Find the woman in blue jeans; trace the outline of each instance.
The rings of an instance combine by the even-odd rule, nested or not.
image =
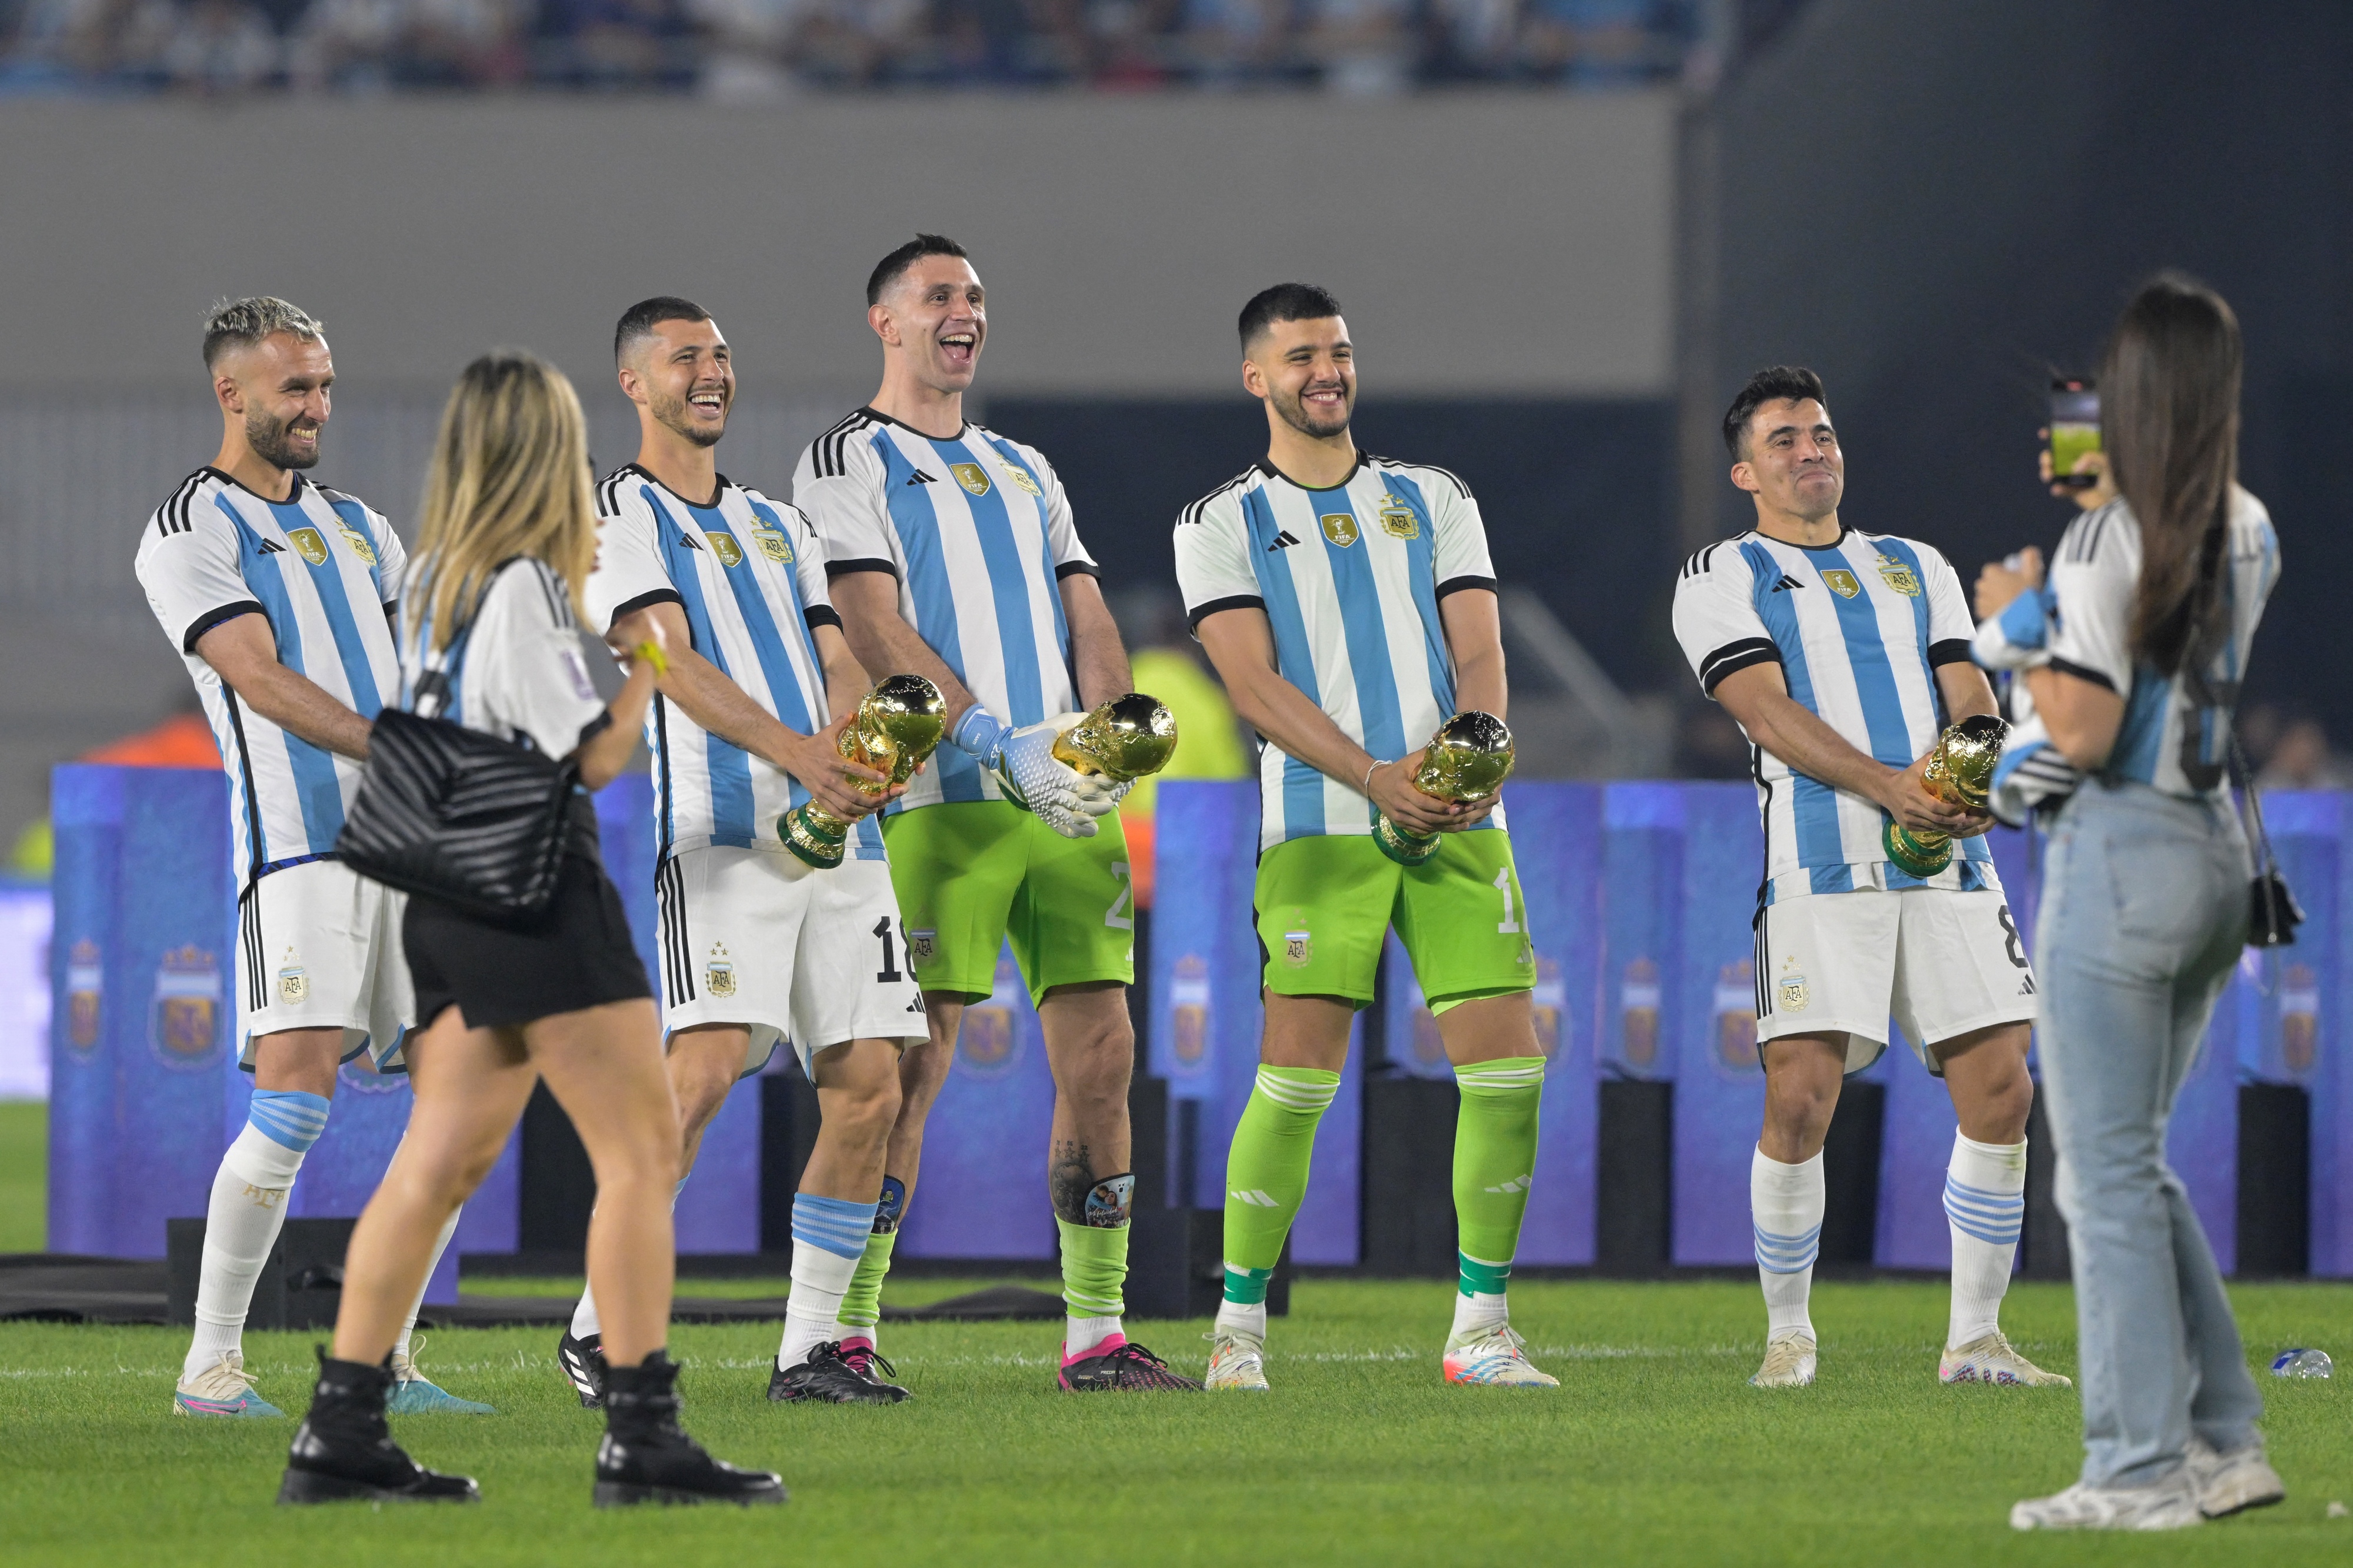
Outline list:
[[[2226,779],[2232,711],[2254,630],[2280,569],[2277,540],[2263,505],[2235,484],[2242,362],[2239,329],[2228,304],[2200,283],[2168,273],[2140,289],[2115,329],[2099,377],[2104,455],[2118,495],[2070,525],[2046,574],[2033,552],[1986,570],[1978,586],[1979,648],[2008,647],[2032,706],[2014,731],[1997,776],[2051,825],[2035,961],[2042,989],[2040,1045],[2045,1098],[2059,1152],[2057,1196],[2069,1227],[2079,1322],[2086,1458],[2077,1485],[2012,1508],[2016,1529],[2171,1529],[2283,1498],[2255,1424],[2262,1408],[2214,1258],[2165,1147],[2168,1119],[2248,932],[2251,865]]]

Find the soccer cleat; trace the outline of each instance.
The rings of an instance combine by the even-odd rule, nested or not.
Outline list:
[[[1204,1384],[1170,1372],[1165,1362],[1141,1344],[1121,1338],[1116,1344],[1098,1348],[1098,1352],[1064,1363],[1058,1373],[1057,1387],[1063,1392],[1099,1392],[1200,1391]]]
[[[1270,1387],[1263,1369],[1263,1339],[1237,1330],[1222,1330],[1211,1333],[1212,1349],[1203,1386],[1210,1391],[1268,1392]]]
[[[286,1413],[259,1395],[245,1370],[241,1350],[225,1352],[215,1365],[193,1378],[183,1377],[175,1387],[174,1411],[182,1415],[239,1418],[282,1418]]]
[[[393,1352],[390,1366],[394,1381],[386,1409],[391,1414],[446,1414],[485,1415],[496,1413],[491,1405],[454,1396],[422,1375],[416,1368],[414,1355],[426,1343],[424,1335],[417,1335],[411,1353]]]
[[[575,1338],[567,1328],[560,1339],[558,1349],[559,1365],[576,1392],[583,1408],[598,1409],[603,1407],[607,1367],[601,1350],[601,1335],[593,1335],[584,1340]]]
[[[2191,1437],[2186,1465],[2201,1514],[2210,1519],[2219,1519],[2245,1510],[2280,1503],[2285,1497],[2284,1483],[2268,1461],[2263,1439],[2226,1455],[2218,1452],[2201,1439]]]
[[[1940,1360],[1939,1381],[1947,1384],[1978,1383],[2009,1386],[2043,1386],[2072,1387],[2072,1380],[2063,1375],[2044,1371],[2029,1361],[1997,1330],[1962,1347],[1945,1351]]]
[[[1542,1387],[1558,1387],[1558,1379],[1535,1368],[1525,1356],[1525,1341],[1506,1323],[1499,1323],[1447,1346],[1442,1362],[1445,1382],[1456,1384]]]
[[[805,1360],[792,1367],[774,1367],[766,1396],[772,1402],[821,1402],[839,1405],[898,1403],[911,1397],[909,1390],[877,1376],[874,1368],[888,1375],[895,1375],[895,1368],[868,1344],[848,1352],[839,1342],[816,1345]]]
[[[1799,1331],[1788,1331],[1768,1342],[1767,1354],[1758,1371],[1748,1380],[1751,1385],[1762,1388],[1810,1386],[1815,1381],[1817,1366],[1817,1346],[1814,1339]]]
[[[393,1379],[389,1367],[332,1360],[320,1347],[320,1372],[311,1409],[293,1438],[277,1501],[283,1505],[346,1501],[470,1502],[479,1500],[479,1489],[470,1478],[435,1472],[417,1466],[390,1436],[384,1412]]]
[[[2199,1495],[2190,1475],[2190,1466],[2186,1463],[2172,1475],[2153,1485],[2136,1488],[2094,1488],[2079,1483],[2052,1496],[2015,1503],[2009,1521],[2014,1530],[2087,1530],[2158,1531],[2179,1529],[2202,1523]]]
[[[681,1368],[656,1350],[638,1367],[604,1367],[603,1392],[608,1427],[596,1454],[593,1501],[599,1508],[645,1504],[684,1505],[718,1501],[744,1506],[785,1503],[787,1495],[780,1479],[770,1472],[742,1469],[714,1458],[679,1426],[681,1401],[675,1387]]]

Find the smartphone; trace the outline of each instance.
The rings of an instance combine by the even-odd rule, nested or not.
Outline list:
[[[2096,475],[2073,473],[2073,465],[2085,454],[2102,449],[2099,395],[2090,380],[2055,379],[2052,382],[2048,426],[2051,463],[2054,484],[2072,489],[2090,489],[2097,483]]]

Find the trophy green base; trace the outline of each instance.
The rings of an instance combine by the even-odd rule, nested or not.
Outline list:
[[[1911,876],[1925,879],[1939,874],[1952,863],[1954,853],[1951,836],[1938,833],[1916,835],[1890,820],[1883,826],[1883,845],[1891,862]]]
[[[1441,835],[1433,834],[1424,837],[1412,835],[1399,828],[1384,814],[1377,818],[1371,836],[1384,856],[1401,866],[1417,867],[1426,863],[1437,854],[1441,846]]]
[[[831,869],[839,867],[846,855],[849,824],[832,826],[830,814],[819,818],[811,805],[805,805],[786,814],[778,823],[778,836],[792,855],[817,869]]]

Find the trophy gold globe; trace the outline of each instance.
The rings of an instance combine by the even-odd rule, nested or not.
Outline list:
[[[836,749],[842,757],[886,774],[890,785],[878,787],[858,780],[856,788],[879,796],[888,787],[904,784],[935,750],[945,731],[945,701],[935,685],[924,677],[901,673],[886,679],[862,699],[853,721],[840,731]],[[812,799],[784,816],[778,826],[778,835],[791,853],[810,866],[826,870],[840,865],[851,825]]]
[[[1922,772],[1922,786],[1942,803],[1973,811],[1984,811],[1989,795],[1994,771],[2006,741],[2009,726],[1999,717],[1981,713],[1960,721],[1944,731]],[[1942,831],[1908,829],[1891,818],[1883,828],[1883,843],[1891,862],[1906,873],[1920,878],[1933,877],[1949,866],[1954,856],[1951,836]]]
[[[1482,710],[1464,710],[1447,720],[1435,733],[1412,779],[1413,787],[1443,801],[1473,805],[1494,795],[1512,772],[1514,757],[1512,733],[1503,720]],[[1381,813],[1375,822],[1372,837],[1385,856],[1408,867],[1422,865],[1438,853],[1443,835],[1411,834]]]
[[[1057,738],[1051,752],[1055,758],[1080,773],[1104,777],[1115,784],[1126,784],[1160,771],[1172,759],[1178,742],[1174,714],[1157,699],[1134,691],[1102,705]]]

